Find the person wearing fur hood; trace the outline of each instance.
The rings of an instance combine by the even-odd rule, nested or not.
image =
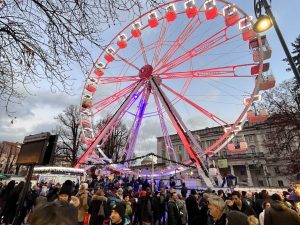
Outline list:
[[[78,223],[79,225],[83,225],[85,216],[85,214],[88,210],[88,194],[89,196],[88,188],[88,184],[86,183],[82,183],[80,186],[80,188],[76,196],[78,199],[79,197],[80,204],[78,208]]]
[[[68,202],[69,203],[66,209],[66,211],[71,220],[73,224],[77,224],[78,222],[78,212],[77,208],[78,208],[80,204],[80,200],[76,197],[75,196],[71,196],[73,191],[73,184],[71,181],[67,180],[62,186],[58,194],[58,198],[56,201]]]
[[[92,197],[92,198],[88,211],[90,215],[89,225],[102,225],[105,218],[108,216],[107,199],[104,195],[104,194],[103,190],[100,189],[95,192],[95,193]]]

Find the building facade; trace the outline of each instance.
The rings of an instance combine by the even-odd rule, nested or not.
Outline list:
[[[208,167],[215,167],[219,169],[219,173],[223,176],[231,174],[237,177],[237,182],[239,186],[255,186],[278,187],[286,187],[290,185],[290,177],[287,169],[291,160],[273,153],[272,138],[273,138],[272,131],[269,125],[265,123],[255,124],[250,124],[246,122],[242,130],[236,135],[235,139],[239,141],[245,141],[247,144],[247,149],[242,152],[231,152],[225,147],[215,155],[204,159]],[[224,131],[222,127],[214,127],[191,131],[195,138],[196,137],[202,149],[205,149],[212,145]],[[183,162],[188,160],[189,156],[177,134],[170,136],[178,161]],[[157,137],[157,149],[158,155],[165,157],[167,156],[163,137]],[[291,143],[291,147],[296,149],[296,143]],[[160,158],[159,162],[163,162]]]
[[[8,174],[12,174],[16,173],[17,166],[16,165],[17,158],[21,148],[21,144],[17,142],[17,143],[5,141],[1,142],[0,143],[0,173]]]

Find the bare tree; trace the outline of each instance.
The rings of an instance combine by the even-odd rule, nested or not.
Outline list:
[[[89,49],[101,49],[106,48],[101,36],[104,30],[117,23],[123,20],[122,16],[126,15],[126,19],[131,19],[127,16],[134,16],[140,14],[144,7],[153,7],[158,5],[162,0],[150,0],[146,1],[138,0],[93,0],[87,1],[77,0],[71,1],[49,0],[42,1],[36,0],[23,1],[15,0],[0,0],[0,100],[6,103],[6,108],[10,102],[14,102],[30,92],[28,89],[31,85],[37,85],[39,81],[44,80],[48,81],[54,91],[60,90],[68,92],[71,78],[67,75],[67,71],[71,69],[72,64],[78,63],[84,72],[88,69],[93,61]]]
[[[270,116],[266,123],[269,125],[270,133],[269,132],[270,137],[265,144],[267,148],[271,149],[271,153],[275,154],[279,157],[284,157],[285,159],[289,159],[290,163],[287,173],[295,173],[300,172],[300,168],[299,164],[300,158],[300,90],[292,78],[292,80],[283,81],[280,85],[262,94],[264,101],[259,105],[269,110]]]
[[[54,118],[60,123],[56,129],[59,136],[59,138],[55,155],[55,159],[66,162],[70,164],[70,166],[74,166],[77,162],[77,160],[81,153],[81,149],[80,138],[81,134],[80,125],[80,120],[79,111],[78,107],[74,105],[70,105],[60,114]]]
[[[110,136],[109,136],[107,140],[101,140],[100,144],[101,148],[106,155],[107,156],[112,159],[113,162],[116,162],[120,160],[124,159],[126,152],[125,147],[126,149],[126,143],[129,133],[128,129],[127,128],[124,124],[120,123],[119,125],[114,128],[113,129]],[[106,124],[108,119],[104,119],[104,120],[99,121],[97,125],[96,126],[99,130]]]

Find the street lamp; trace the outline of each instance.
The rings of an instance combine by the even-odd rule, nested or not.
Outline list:
[[[263,32],[267,30],[273,25],[274,25],[275,30],[279,39],[283,49],[286,55],[292,70],[294,74],[298,84],[299,87],[300,85],[300,76],[299,72],[291,55],[277,23],[273,14],[271,10],[271,7],[267,0],[254,0],[254,9],[257,20],[253,27],[253,30],[257,33]],[[263,15],[262,12],[262,8],[264,8],[265,12],[268,15]]]
[[[256,33],[260,33],[265,31],[272,27],[273,24],[271,18],[269,16],[265,15],[261,15],[258,19],[256,23],[254,24],[253,29]]]

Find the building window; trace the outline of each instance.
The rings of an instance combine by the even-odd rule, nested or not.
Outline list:
[[[242,175],[246,175],[246,168],[245,167],[241,167],[240,170],[240,174]]]
[[[251,144],[250,149],[251,153],[254,154],[256,153],[256,146],[252,145]]]
[[[272,139],[272,133],[268,132],[270,133],[266,133],[265,135],[265,139],[268,140]]]
[[[264,186],[264,184],[263,180],[259,180],[258,183],[259,186]]]
[[[178,157],[180,162],[184,161],[183,160],[183,158],[182,154],[177,155],[180,157]]]
[[[251,143],[255,142],[255,135],[253,134],[249,134],[251,135],[246,135],[244,136],[247,143]]]
[[[280,170],[279,167],[274,167],[274,170],[276,174],[280,174]]]
[[[182,145],[178,145],[178,152],[182,152],[183,148],[183,146]]]
[[[278,183],[279,187],[283,187],[284,185],[282,180],[278,180]]]

